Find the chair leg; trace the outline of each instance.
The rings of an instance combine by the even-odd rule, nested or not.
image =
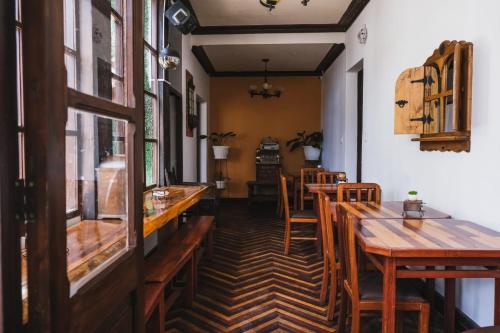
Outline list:
[[[351,333],[360,333],[361,325],[360,311],[359,304],[360,303],[356,304],[353,302],[351,302],[352,313],[351,314]]]
[[[304,193],[303,189],[301,189],[300,196],[300,210],[303,211],[304,209]]]
[[[344,333],[345,329],[346,322],[347,312],[348,297],[346,292],[342,285],[341,286],[340,306],[337,330],[340,333]]]
[[[337,300],[337,287],[338,283],[336,274],[337,273],[332,270],[330,270],[330,291],[328,303],[327,314],[327,319],[331,321],[333,318],[335,313],[335,309]]]
[[[290,223],[286,222],[285,231],[285,236],[284,245],[285,249],[284,250],[284,254],[287,255],[289,254],[290,245],[291,237],[291,232],[290,227],[291,229]]]
[[[429,322],[430,312],[430,308],[429,304],[424,304],[421,309],[419,315],[419,333],[428,333],[429,331]]]
[[[328,282],[329,270],[328,259],[326,255],[327,254],[324,254],[323,267],[323,271],[321,284],[320,299],[321,304],[324,304],[326,300],[326,297],[328,289]]]

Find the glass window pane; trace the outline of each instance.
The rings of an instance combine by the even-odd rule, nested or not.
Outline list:
[[[111,54],[112,72],[120,77],[123,76],[123,49],[122,45],[123,39],[123,29],[122,23],[117,17],[113,15],[111,23]]]
[[[15,0],[15,12],[16,20],[20,22],[21,20],[21,5],[20,0]]]
[[[71,49],[76,50],[75,35],[76,31],[75,26],[75,0],[64,0],[64,13],[65,17],[64,28],[64,42],[65,46]]]
[[[123,62],[124,50],[123,33],[124,29],[123,24],[112,10],[110,1],[75,0],[74,8],[78,8],[75,17],[71,18],[71,13],[65,12],[65,40],[74,42],[75,57],[78,61],[76,80],[78,90],[84,93],[111,100],[116,96],[123,95],[123,86],[113,85],[113,79],[114,75],[124,76]],[[126,101],[118,99],[122,105]],[[122,89],[117,93],[116,89]]]
[[[16,43],[17,69],[17,97],[18,119],[18,126],[24,126],[24,116],[23,112],[24,106],[23,91],[22,87],[23,87],[22,61],[22,38],[21,29],[16,29]]]
[[[125,101],[124,96],[124,85],[123,81],[120,80],[122,79],[113,78],[112,81],[112,101],[118,104],[124,104]]]
[[[151,27],[152,23],[151,2],[151,0],[144,0],[144,39],[150,44],[152,44],[152,31]]]
[[[156,94],[157,92],[157,88],[158,84],[157,77],[157,58],[149,49],[145,49],[144,52],[144,90]]]
[[[123,1],[121,0],[110,0],[111,5],[114,10],[119,14],[122,15],[123,13]]]
[[[157,132],[157,124],[158,120],[157,109],[157,99],[152,97],[148,95],[145,95],[145,138],[150,139],[155,139],[158,137]]]
[[[77,88],[76,77],[77,77],[76,60],[74,56],[70,54],[66,53],[65,54],[65,63],[67,74],[67,83],[68,87],[75,89]]]
[[[146,186],[149,186],[157,184],[157,146],[156,142],[145,142],[145,180]]]
[[[453,96],[449,96],[445,98],[445,104],[444,127],[444,131],[446,132],[450,132],[456,130],[454,121],[455,119],[453,111]]]
[[[76,135],[72,134],[67,134],[66,139],[66,212],[70,213],[78,210],[78,179],[77,160],[78,152],[77,143],[77,139]]]
[[[68,119],[67,130],[66,145],[72,147],[67,149],[66,167],[72,171],[66,173],[67,192],[74,193],[76,185],[78,191],[76,195],[77,201],[76,206],[80,208],[78,217],[68,220],[67,238],[68,264],[68,276],[71,286],[71,296],[86,282],[101,271],[113,261],[128,250],[128,179],[126,138],[126,121],[101,116],[86,112],[73,109],[68,109]],[[119,139],[124,149],[115,150]],[[78,124],[76,131],[72,129],[77,116]],[[120,132],[121,127],[123,136],[114,135]],[[67,204],[74,204],[74,200],[68,200]],[[73,207],[67,205],[67,210]],[[75,143],[75,133],[77,138]]]

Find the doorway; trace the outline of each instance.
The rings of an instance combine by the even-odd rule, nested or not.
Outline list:
[[[171,88],[169,91],[169,113],[167,118],[166,116],[166,124],[168,143],[166,146],[167,150],[166,155],[165,167],[170,179],[167,179],[167,183],[175,183],[182,182],[183,178],[183,135],[182,131],[183,127],[182,106],[182,99],[181,94]]]
[[[362,163],[363,141],[363,68],[357,72],[357,166],[356,179],[358,183],[362,182]]]

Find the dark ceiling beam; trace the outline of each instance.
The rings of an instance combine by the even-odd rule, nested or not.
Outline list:
[[[227,71],[225,72],[216,72],[212,73],[211,77],[263,77],[266,73],[263,71]],[[321,73],[316,71],[270,71],[266,74],[271,77],[283,77],[298,76],[302,77],[307,76],[317,76],[317,77],[321,76]]]
[[[192,52],[207,74],[212,75],[213,75],[216,71],[214,67],[204,49],[202,46],[193,46],[192,48]]]
[[[236,26],[200,26],[193,31],[192,34],[197,35],[235,34],[260,34],[283,33],[311,33],[334,32],[344,32],[345,28],[337,24],[296,24],[294,25],[258,25]]]
[[[345,32],[353,24],[357,17],[358,17],[369,2],[369,0],[353,0],[350,4],[338,23],[340,25],[345,27]]]
[[[331,48],[318,66],[316,70],[316,71],[321,73],[325,73],[328,69],[342,52],[344,51],[345,47],[346,46],[342,43],[343,44],[334,44]]]
[[[185,4],[185,5],[190,11],[195,22],[198,27],[200,26],[200,24],[195,11],[190,1],[191,0],[184,0],[181,2]],[[166,1],[170,1],[168,0],[163,0]]]
[[[253,25],[231,26],[200,26],[200,25],[195,12],[189,0],[183,0],[194,16],[198,26],[191,34],[198,35],[225,34],[252,34],[275,33],[307,33],[342,32],[346,32],[369,2],[369,0],[352,0],[347,9],[337,24],[302,24],[280,25]]]

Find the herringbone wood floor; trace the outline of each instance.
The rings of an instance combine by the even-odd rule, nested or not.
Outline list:
[[[167,332],[316,332],[335,332],[336,318],[331,323],[325,319],[326,307],[318,302],[322,269],[322,261],[316,253],[312,242],[295,242],[292,246],[291,255],[283,256],[283,223],[275,217],[272,210],[255,208],[248,210],[244,204],[225,204],[218,218],[213,259],[202,262],[199,271],[198,289],[195,301],[191,309],[178,306],[169,313],[166,324]],[[380,325],[378,317],[365,320],[364,332],[378,332]],[[405,326],[404,332],[416,332],[411,316]],[[432,332],[440,332],[434,328]]]

